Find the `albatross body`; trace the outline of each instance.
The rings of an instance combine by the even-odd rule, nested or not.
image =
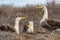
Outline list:
[[[6,31],[17,32],[15,33],[19,34],[19,21],[21,20],[25,20],[27,18],[25,17],[18,17],[15,19],[15,23],[14,27],[13,27],[9,25],[5,26],[7,25],[2,25],[1,24],[0,29]]]
[[[32,33],[34,31],[33,28],[33,21],[29,21],[29,24],[27,25],[28,27],[27,31],[28,33]]]
[[[33,25],[33,21],[29,21],[27,25],[24,26],[23,32],[32,33],[34,32]]]
[[[44,28],[49,31],[52,36],[52,31],[56,30],[56,29],[60,28],[60,21],[55,19],[48,18],[48,11],[46,7],[46,6],[40,8],[43,8],[44,13],[42,18],[40,22],[40,25]]]

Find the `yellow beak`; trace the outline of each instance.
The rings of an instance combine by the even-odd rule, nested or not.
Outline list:
[[[32,26],[32,24],[28,23],[27,26],[28,28]]]
[[[21,17],[20,16],[21,20],[25,20],[27,18],[25,17]]]
[[[44,7],[40,6],[37,6],[38,7],[35,7],[39,9]]]
[[[38,6],[35,8],[40,9],[40,14],[40,15],[43,14],[43,10],[41,10],[43,7],[42,6]]]

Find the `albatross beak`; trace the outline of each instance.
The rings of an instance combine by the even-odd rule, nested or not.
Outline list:
[[[38,7],[35,7],[39,9],[44,7],[40,6],[37,6]]]
[[[21,17],[20,16],[21,20],[25,20],[27,18],[25,17]]]
[[[28,23],[27,26],[28,28],[32,26],[32,24]]]
[[[40,10],[40,9],[44,8],[42,6],[38,6],[35,8],[39,9],[40,11],[40,15],[42,15],[43,14],[43,10]]]

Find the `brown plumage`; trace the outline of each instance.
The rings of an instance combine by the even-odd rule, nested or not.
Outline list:
[[[51,32],[54,30],[58,29],[59,27],[60,29],[60,21],[58,19],[58,21],[54,19],[46,19],[46,21],[44,21],[43,29],[44,28],[45,28],[49,30]]]
[[[5,31],[15,32],[15,30],[12,26],[6,25],[0,25],[0,30]]]
[[[23,32],[27,32],[28,28],[27,25],[24,25]]]

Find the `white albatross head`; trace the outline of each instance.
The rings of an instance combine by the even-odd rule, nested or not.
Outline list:
[[[27,26],[28,28],[27,32],[30,33],[32,33],[34,31],[33,28],[33,21],[29,21]]]
[[[40,11],[40,15],[44,13],[42,12],[46,11],[44,10],[48,8],[45,6],[38,6],[35,8],[39,9],[43,9],[41,10]]]
[[[33,26],[33,21],[29,21],[28,25],[26,26],[30,27]]]
[[[18,17],[14,20],[16,21],[25,20],[27,18],[25,17]]]

